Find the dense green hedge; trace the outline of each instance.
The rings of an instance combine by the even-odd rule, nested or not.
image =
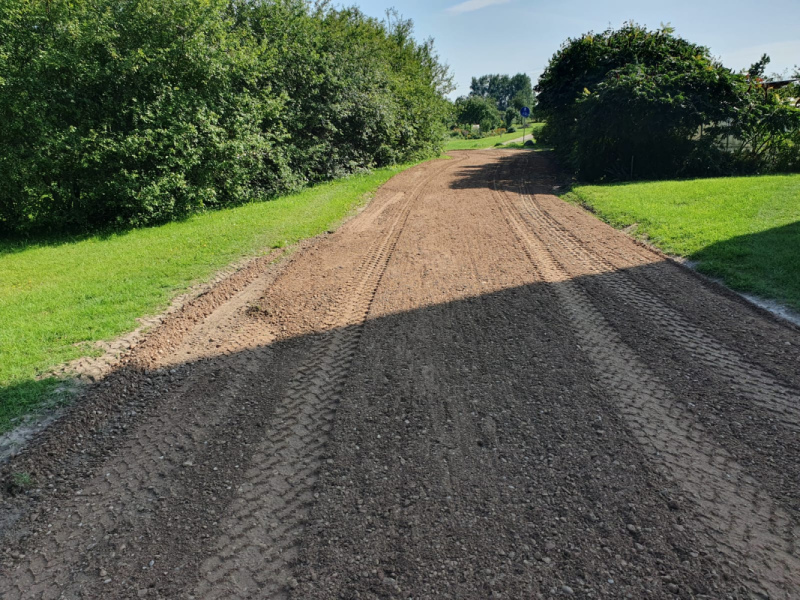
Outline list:
[[[552,58],[537,84],[538,98],[537,111],[548,123],[542,136],[581,177],[588,180],[684,177],[800,170],[800,111],[779,95],[765,89],[757,76],[732,72],[712,57],[708,49],[674,35],[667,27],[652,32],[631,22],[622,27],[567,40]]]
[[[433,154],[441,145],[450,80],[429,43],[419,44],[411,38],[411,23],[390,15],[383,23],[366,17],[356,9],[311,8],[305,0],[0,0],[0,231],[20,233],[43,229],[84,230],[112,225],[135,226],[167,221],[209,208],[234,205],[362,170]]]

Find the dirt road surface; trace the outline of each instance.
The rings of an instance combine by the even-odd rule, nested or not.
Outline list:
[[[552,196],[561,179],[546,156],[536,152],[493,150],[452,153],[452,159],[427,162],[392,179],[358,217],[279,261],[254,263],[167,318],[124,362],[24,451],[0,467],[0,594],[2,598],[394,599],[585,598],[800,598],[800,332]]]

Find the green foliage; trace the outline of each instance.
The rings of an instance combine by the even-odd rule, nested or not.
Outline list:
[[[487,136],[485,134],[481,133],[480,129],[474,128],[466,129],[455,127],[450,132],[450,137],[455,138],[467,140],[480,139]]]
[[[504,75],[485,75],[479,78],[472,78],[470,95],[459,97],[452,106],[451,123],[457,126],[467,126],[479,124],[484,134],[504,124],[506,128],[510,127],[518,116],[520,106],[531,106],[533,97],[530,78],[522,73],[511,77]]]
[[[498,74],[485,75],[477,78],[473,77],[471,82],[470,95],[493,100],[498,110],[504,113],[510,106],[518,111],[523,106],[532,106],[533,98],[531,78],[527,75],[520,72],[512,77]]]
[[[24,472],[16,472],[12,473],[10,480],[7,481],[5,487],[7,492],[13,495],[24,493],[34,486],[34,481],[30,473],[22,471]]]
[[[234,29],[223,2],[174,2],[163,0],[124,2],[49,1],[19,3],[5,0],[0,13],[0,38],[6,58],[1,74],[5,82],[0,97],[0,218],[3,229],[20,230],[43,226],[85,228],[91,224],[116,222],[137,225],[184,216],[205,207],[245,201],[254,171],[261,180],[271,177],[265,159],[269,148],[283,133],[260,126],[275,121],[280,102],[257,90],[259,60],[249,52],[246,32]]]
[[[737,116],[719,130],[733,137],[737,142],[731,151],[732,157],[740,171],[748,173],[769,172],[800,172],[800,111],[796,107],[792,99],[768,89],[760,82],[740,88]],[[793,94],[798,92],[797,86],[786,86]]]
[[[763,54],[761,58],[750,66],[750,67],[747,71],[748,78],[751,80],[759,79],[763,79],[765,73],[766,67],[771,61],[770,57],[766,54]]]
[[[430,41],[418,45],[411,36],[411,24],[390,13],[382,23],[353,9],[311,8],[302,0],[0,0],[0,231],[21,233],[45,229],[87,230],[98,227],[147,225],[184,217],[210,208],[237,205],[257,197],[270,197],[314,182],[438,153],[448,104],[442,95],[451,89],[447,70],[439,62]]]
[[[479,124],[482,132],[487,132],[499,126],[503,122],[492,100],[477,96],[459,97],[455,103],[455,119],[458,124],[466,126],[467,128],[474,124]]]
[[[768,171],[780,164],[790,165],[797,145],[789,139],[797,127],[800,112],[775,100],[758,85],[725,68],[712,58],[708,50],[676,36],[667,27],[652,32],[632,22],[619,29],[568,40],[553,57],[538,83],[538,111],[547,121],[544,138],[579,175],[587,180],[666,177]],[[741,152],[733,153],[723,144],[731,135],[744,142]],[[763,60],[754,70],[761,72],[767,63]]]
[[[504,116],[504,120],[506,129],[512,128],[511,127],[517,117],[518,113],[517,109],[510,107],[505,110]]]
[[[31,476],[28,472],[16,472],[12,474],[12,484],[22,490],[30,488],[33,484],[33,480]]]

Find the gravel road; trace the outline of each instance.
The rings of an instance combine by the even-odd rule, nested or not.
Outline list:
[[[310,241],[278,261],[257,260],[171,314],[25,450],[0,466],[0,598],[394,599],[661,598],[800,598],[800,331],[634,241],[552,194],[563,180],[543,152],[489,150],[451,153],[453,159],[429,161],[390,180],[362,212],[335,232]]]

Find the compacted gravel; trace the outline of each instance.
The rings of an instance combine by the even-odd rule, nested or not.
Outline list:
[[[0,598],[514,599],[531,598],[800,598],[800,332],[553,196],[562,181],[544,153],[491,150],[452,153],[452,159],[427,162],[392,179],[362,213],[334,233],[310,241],[280,261],[256,261],[170,315],[56,422],[0,467]]]

